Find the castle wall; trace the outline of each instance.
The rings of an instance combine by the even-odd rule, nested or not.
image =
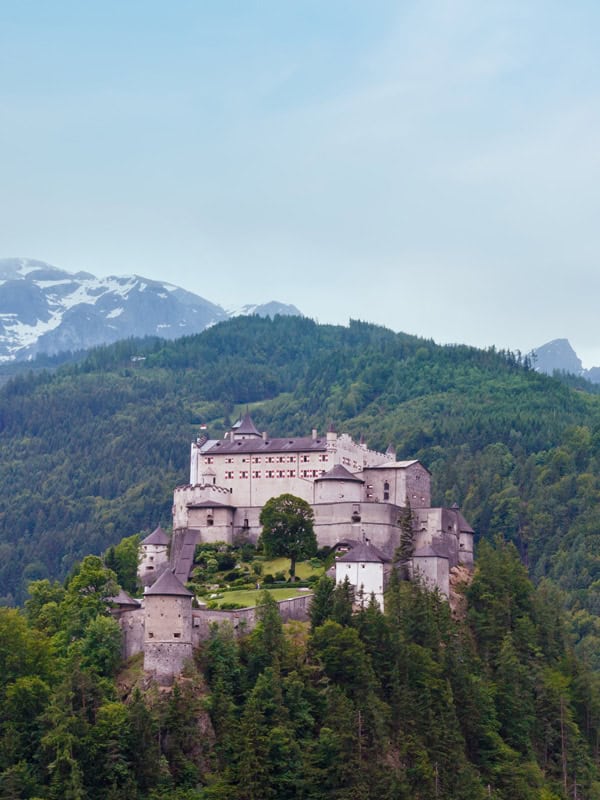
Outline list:
[[[219,625],[230,624],[238,635],[250,632],[255,627],[257,619],[255,606],[249,608],[230,611],[199,609],[191,610],[189,621],[190,641],[180,644],[174,639],[169,640],[168,636],[172,629],[171,619],[167,618],[163,619],[165,637],[161,642],[145,637],[145,626],[146,608],[122,612],[118,620],[122,631],[122,658],[128,659],[140,652],[144,652],[144,669],[158,675],[163,683],[168,681],[171,676],[180,672],[186,659],[192,657],[192,649],[198,647],[209,638],[211,625],[215,623]],[[307,621],[312,595],[308,593],[301,596],[278,602],[279,612],[284,623],[293,620]],[[160,604],[157,609],[159,614],[168,610],[169,604]],[[144,601],[145,606],[152,600],[152,596],[147,596]]]
[[[211,625],[216,624],[220,625],[225,624],[231,625],[238,636],[253,630],[257,622],[257,610],[254,606],[244,609],[238,609],[230,611],[224,611],[203,609],[193,611],[192,637],[194,647],[198,647],[201,643],[209,638]],[[280,616],[284,623],[293,620],[307,621],[312,595],[308,594],[278,602]]]
[[[400,544],[400,529],[398,525],[399,508],[390,504],[359,503],[351,502],[336,502],[332,503],[315,504],[313,508],[315,515],[315,531],[319,546],[333,546],[341,539],[347,538],[359,540],[365,538],[389,555]],[[353,521],[358,517],[358,522]]]
[[[204,482],[230,490],[230,503],[235,506],[262,506],[272,497],[287,493],[292,494],[313,503],[314,495],[313,480],[339,463],[352,472],[358,472],[368,466],[384,463],[387,456],[355,442],[346,434],[328,433],[320,449],[305,450],[297,452],[266,452],[261,449],[264,440],[256,438],[256,452],[216,452],[213,440],[202,446],[193,442],[191,453],[190,481],[192,485]]]
[[[413,558],[413,577],[419,577],[426,586],[431,589],[437,588],[446,598],[449,597],[449,563],[448,559],[433,556]]]
[[[464,532],[459,532],[459,551],[458,556],[460,563],[471,568],[474,562],[473,539],[474,538],[472,533]]]
[[[125,661],[143,650],[144,642],[144,621],[145,613],[143,609],[137,609],[124,612],[117,618],[122,632],[122,657]]]
[[[234,508],[216,508],[188,508],[188,528],[201,531],[201,543],[225,542],[232,545],[233,540],[234,518]]]
[[[180,674],[186,662],[193,657],[193,648],[191,642],[184,643],[172,642],[145,642],[144,647],[144,671],[153,675],[160,685],[170,685],[176,675]]]
[[[371,595],[373,593],[382,610],[384,606],[383,589],[384,591],[384,565],[380,562],[344,562],[336,561],[336,583],[343,583],[346,577],[355,588],[357,597],[362,592],[364,602],[367,604]]]
[[[431,492],[431,475],[418,461],[406,467],[392,466],[388,468],[382,467],[365,470],[361,476],[365,481],[363,493],[365,501],[374,503],[389,502],[402,507],[406,506],[408,501],[412,508],[418,508],[429,507]]]
[[[192,526],[188,524],[189,520],[189,512],[188,505],[199,504],[203,502],[216,502],[225,505],[233,505],[229,490],[217,485],[211,485],[192,484],[177,487],[174,491],[173,506],[172,510],[173,516],[173,530],[187,528]]]
[[[361,503],[363,492],[363,484],[357,481],[329,480],[323,480],[314,482],[314,499],[310,502],[319,503],[354,502]]]

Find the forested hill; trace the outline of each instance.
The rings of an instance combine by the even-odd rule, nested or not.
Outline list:
[[[130,341],[93,351],[86,360],[48,374],[17,377],[0,389],[0,591],[8,602],[22,602],[24,584],[30,579],[65,575],[75,560],[90,552],[99,552],[126,535],[169,522],[172,487],[187,480],[189,444],[202,422],[218,437],[248,403],[258,426],[274,435],[299,435],[334,422],[338,429],[365,436],[370,446],[384,448],[393,441],[401,458],[421,458],[433,472],[436,504],[458,502],[479,534],[489,539],[499,533],[516,542],[534,577],[549,575],[568,591],[588,639],[596,634],[587,611],[600,610],[600,556],[596,542],[600,516],[600,399],[535,372],[513,355],[459,346],[445,346],[357,321],[346,327],[324,326],[302,318],[251,318],[235,318],[197,335],[174,341]]]

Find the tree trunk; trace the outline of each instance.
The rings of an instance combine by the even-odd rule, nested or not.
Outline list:
[[[290,560],[290,568],[289,572],[290,576],[290,581],[293,582],[295,581],[296,558],[296,557],[291,555]]]

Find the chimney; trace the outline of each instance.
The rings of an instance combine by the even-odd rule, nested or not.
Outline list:
[[[317,438],[317,429],[312,429],[312,439],[314,442]]]
[[[262,433],[262,438],[263,442],[267,443],[267,433],[268,432],[264,431]]]
[[[337,439],[337,434],[334,427],[333,423],[330,423],[329,428],[326,435],[327,442],[335,442]]]

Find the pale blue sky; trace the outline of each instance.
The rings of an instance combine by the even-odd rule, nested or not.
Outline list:
[[[600,3],[458,0],[451,2],[288,0],[222,2],[130,0],[2,0],[0,10],[0,256],[27,256],[102,275],[135,273],[176,283],[226,306],[278,298],[327,323],[361,318],[442,341],[527,349],[553,338],[567,336],[588,365],[600,363],[600,332],[596,323],[600,281]]]

